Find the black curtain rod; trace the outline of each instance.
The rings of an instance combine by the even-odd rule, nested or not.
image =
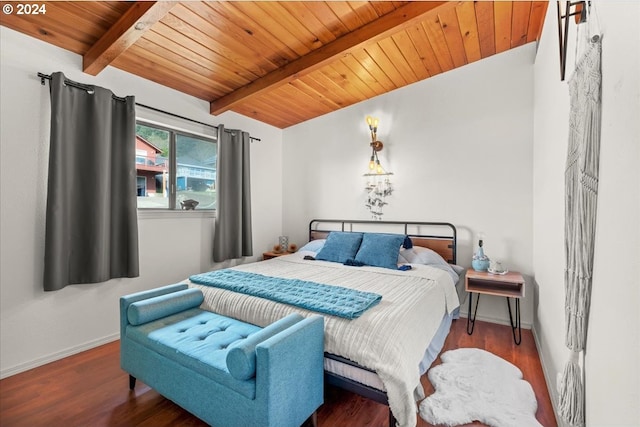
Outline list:
[[[160,109],[136,102],[135,105],[177,118],[209,127],[213,128],[217,130],[218,128],[217,126],[213,125],[169,112]],[[70,86],[88,91],[92,91],[92,86],[79,83],[65,78],[65,83]],[[44,85],[46,80],[51,80],[51,75],[47,75],[40,72],[36,73],[41,80],[41,84]],[[113,95],[113,98],[119,101],[124,101],[125,99]],[[251,141],[261,141],[261,139],[249,136]]]

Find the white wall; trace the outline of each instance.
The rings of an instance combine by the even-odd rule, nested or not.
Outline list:
[[[386,144],[380,156],[383,166],[394,173],[392,179],[395,189],[385,208],[384,220],[446,221],[456,225],[459,233],[459,264],[469,266],[477,241],[477,232],[486,232],[485,249],[488,256],[502,260],[508,268],[532,275],[532,208],[533,64],[535,45],[525,46],[432,78],[286,129],[283,136],[283,230],[299,242],[305,241],[308,222],[313,218],[352,219],[369,219],[370,215],[365,206],[364,177],[370,154],[370,138],[364,117],[372,115],[380,118],[378,137]],[[508,312],[504,298],[482,296],[477,317],[508,323]],[[523,303],[523,325],[532,325],[533,289],[530,285]]]
[[[0,72],[1,199],[0,292],[0,376],[6,376],[117,338],[119,325],[118,299],[121,295],[179,281],[191,274],[212,268],[212,249],[213,217],[197,213],[179,212],[169,217],[141,214],[139,222],[140,278],[115,280],[100,284],[69,286],[59,291],[45,293],[42,289],[43,260],[50,105],[48,85],[42,87],[36,74],[63,71],[68,78],[109,88],[119,96],[135,95],[138,102],[215,125],[222,123],[228,128],[240,128],[263,140],[252,144],[252,192],[255,259],[272,246],[281,231],[282,192],[281,187],[282,130],[233,113],[214,117],[210,115],[208,103],[109,67],[96,78],[81,73],[81,57],[0,26],[1,51]]]
[[[640,119],[640,3],[617,2],[595,2],[594,22],[599,21],[603,35],[602,74],[602,125],[599,191],[591,308],[585,365],[587,426],[640,426],[640,319],[639,315],[640,293],[637,276],[640,265]],[[534,327],[549,382],[552,401],[557,402],[556,376],[563,368],[568,356],[564,343],[564,242],[564,172],[568,133],[569,99],[567,82],[560,82],[559,71],[557,26],[555,7],[549,6],[535,67],[534,112],[534,240],[533,251],[535,279],[539,288],[539,300]],[[567,81],[572,74],[575,52],[575,25],[571,25]]]
[[[370,152],[364,117],[370,113],[381,118],[379,137],[386,143],[381,158],[386,168],[394,172],[395,193],[390,197],[385,219],[450,221],[457,225],[460,235],[459,263],[469,265],[478,230],[486,232],[486,253],[529,275],[522,322],[533,323],[545,368],[552,385],[568,354],[563,345],[563,178],[567,135],[568,97],[566,83],[559,81],[555,8],[550,5],[534,67],[534,45],[528,45],[282,131],[231,113],[216,117],[209,116],[207,103],[108,67],[96,78],[81,73],[81,57],[0,27],[0,212],[0,376],[5,376],[117,337],[119,295],[180,280],[190,273],[211,267],[210,235],[213,219],[199,216],[161,219],[146,216],[140,223],[141,277],[44,293],[41,289],[48,135],[48,88],[40,85],[35,73],[62,71],[70,78],[109,87],[118,95],[134,94],[140,102],[214,124],[246,129],[263,141],[252,146],[252,166],[255,254],[270,248],[279,233],[289,234],[292,242],[303,243],[309,219],[317,217],[367,219],[362,178]],[[636,279],[640,254],[640,179],[638,170],[640,98],[638,53],[640,49],[640,4],[633,2],[596,2],[603,32],[603,123],[595,270],[586,366],[588,426],[640,425],[639,320],[640,290]],[[505,322],[507,314],[503,299],[483,298],[478,315]],[[570,63],[576,37],[570,36]],[[555,387],[549,388],[555,402]]]

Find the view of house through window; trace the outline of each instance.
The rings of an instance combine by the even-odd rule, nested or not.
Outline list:
[[[217,148],[215,140],[137,122],[136,129],[136,160],[138,208],[165,209],[216,209],[216,178]]]

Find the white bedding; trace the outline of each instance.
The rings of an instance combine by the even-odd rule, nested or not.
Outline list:
[[[409,271],[399,271],[375,267],[353,267],[331,262],[303,260],[303,253],[297,253],[266,261],[240,265],[234,269],[266,275],[300,279],[372,292],[382,295],[381,302],[356,319],[351,320],[325,315],[325,351],[344,357],[376,371],[386,388],[390,408],[400,426],[415,426],[417,409],[416,400],[424,397],[420,381],[419,364],[445,313],[451,314],[460,304],[451,276],[443,270],[423,265],[414,265]],[[310,311],[288,305],[224,290],[190,283],[190,286],[201,288],[205,296],[203,308],[262,326],[266,325],[293,312],[309,315]]]

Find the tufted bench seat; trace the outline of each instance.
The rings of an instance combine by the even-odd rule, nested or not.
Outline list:
[[[299,426],[321,405],[323,397],[323,319],[319,315],[306,319],[299,315],[290,315],[264,328],[200,309],[203,298],[201,291],[182,284],[169,286],[122,297],[120,301],[121,319],[121,366],[130,376],[130,388],[134,388],[137,377],[163,395],[213,426]]]

